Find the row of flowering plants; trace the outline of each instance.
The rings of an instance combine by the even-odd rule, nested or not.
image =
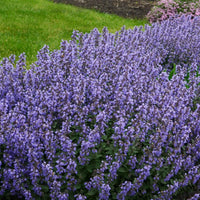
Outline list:
[[[161,0],[156,3],[156,4],[149,12],[146,16],[150,23],[156,22],[160,22],[167,19],[171,17],[175,18],[178,15],[189,15],[193,17],[196,16],[200,16],[200,1],[198,0],[190,0],[186,1],[182,0]]]
[[[132,31],[124,28],[112,35],[105,27],[101,33],[95,28],[91,33],[83,34],[75,30],[70,41],[62,41],[60,49],[51,52],[46,45],[38,54],[37,59],[30,69],[26,69],[25,54],[21,55],[18,61],[12,56],[3,60],[0,65],[0,199],[23,199],[82,200],[87,199],[92,200],[157,199],[161,200],[178,199],[187,199],[194,200],[199,198],[200,180],[200,85],[199,67],[200,63],[200,18],[183,17],[171,19],[144,27],[135,27]]]

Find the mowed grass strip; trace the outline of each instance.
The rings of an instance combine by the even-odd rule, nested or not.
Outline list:
[[[124,25],[128,28],[132,28],[136,26],[147,24],[147,20],[139,20],[127,19],[114,15],[100,13],[94,10],[84,9],[69,5],[61,4],[57,4],[49,0],[0,0],[0,61],[4,57],[8,57],[12,54],[18,56],[25,51],[27,58],[27,64],[30,64],[36,60],[37,53],[45,44],[49,46],[51,50],[59,48],[61,40],[70,40],[73,30],[78,30],[84,33],[89,32],[96,27],[101,31],[106,26],[110,32],[116,32]]]

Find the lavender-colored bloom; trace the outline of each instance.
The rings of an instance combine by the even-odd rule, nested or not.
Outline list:
[[[194,196],[188,199],[189,200],[198,200],[200,198],[200,194],[195,194]]]
[[[123,183],[122,184],[120,188],[121,188],[121,191],[118,195],[117,199],[121,200],[125,200],[126,195],[127,197],[127,193],[128,193],[133,189],[133,185],[130,181],[126,181]],[[131,192],[133,196],[135,193],[135,192]]]
[[[87,199],[86,196],[79,194],[78,196],[78,194],[74,196],[76,199],[77,200],[86,200]]]
[[[109,185],[107,184],[102,184],[101,189],[99,196],[99,200],[108,200],[110,195],[110,191],[111,189]]]
[[[200,22],[199,17],[190,18],[183,15],[181,18],[167,20],[160,24],[156,23],[151,26],[146,25],[143,31],[141,26],[127,31],[124,26],[118,33],[111,34],[105,27],[101,34],[96,28],[90,33],[84,34],[74,31],[71,42],[62,41],[60,49],[51,52],[47,45],[38,52],[37,61],[31,65],[31,69],[25,70],[25,54],[21,54],[18,63],[12,55],[9,59],[3,59],[0,66],[0,195],[4,196],[8,190],[10,195],[15,195],[27,199],[39,198],[45,194],[50,199],[68,199],[72,198],[81,199],[93,198],[106,199],[117,197],[118,199],[135,198],[140,197],[156,199],[172,199],[180,189],[192,184],[198,187],[200,176],[199,166],[200,152],[200,103],[199,99],[200,85],[200,48]],[[148,185],[153,178],[154,184]]]

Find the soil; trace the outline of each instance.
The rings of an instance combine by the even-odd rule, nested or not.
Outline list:
[[[139,19],[143,19],[147,13],[151,10],[152,6],[155,5],[156,0],[52,0],[57,3],[62,3],[74,5],[80,7],[91,9],[94,9],[104,13],[116,14],[123,17],[130,18]]]

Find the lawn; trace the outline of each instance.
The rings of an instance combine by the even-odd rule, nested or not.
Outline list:
[[[12,54],[18,56],[25,51],[27,58],[27,64],[30,64],[36,60],[37,53],[45,44],[49,46],[51,50],[59,48],[61,40],[70,40],[73,30],[78,30],[84,33],[89,32],[96,27],[100,30],[106,26],[110,32],[116,32],[124,25],[128,28],[132,28],[137,25],[143,25],[147,23],[147,20],[141,20],[127,19],[114,15],[106,14],[91,10],[79,8],[70,5],[56,4],[49,0],[0,0],[0,20],[1,24],[0,29],[0,61],[4,57],[8,57]]]

